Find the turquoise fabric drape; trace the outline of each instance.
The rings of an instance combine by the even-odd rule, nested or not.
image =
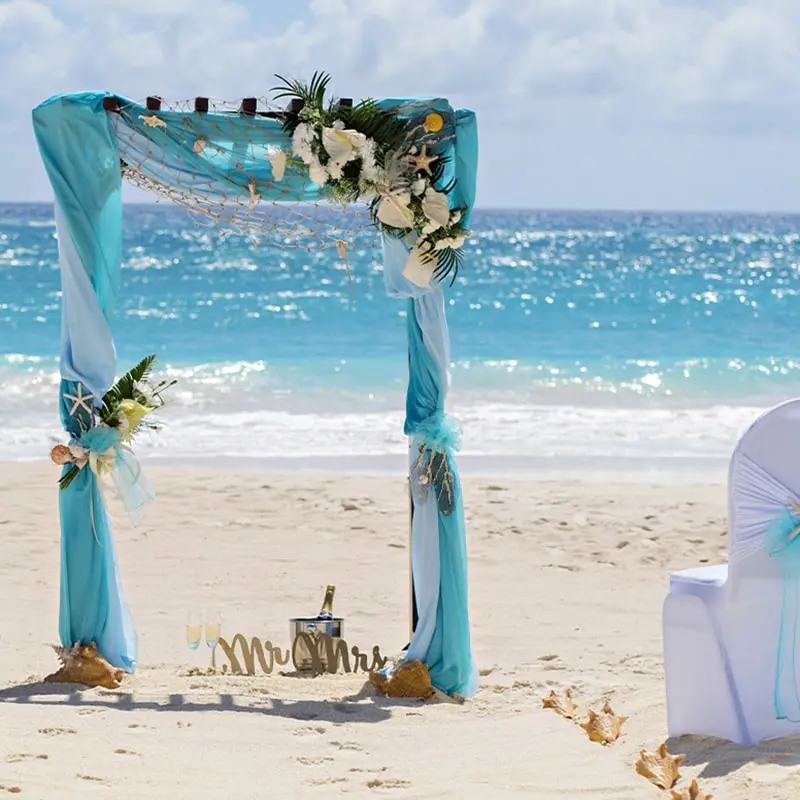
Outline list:
[[[800,517],[791,508],[786,508],[773,526],[768,531],[766,544],[770,557],[780,564],[783,574],[783,591],[775,671],[774,702],[776,718],[800,723],[800,687],[798,683],[798,635],[800,629],[800,587]]]
[[[122,229],[120,164],[133,163],[142,174],[168,188],[208,198],[236,197],[296,202],[320,199],[321,191],[302,170],[289,166],[281,182],[275,182],[267,153],[270,145],[289,150],[290,142],[275,119],[232,114],[188,114],[166,111],[153,115],[143,107],[119,97],[120,114],[103,111],[104,92],[54,96],[33,111],[35,135],[55,194],[63,293],[61,418],[72,440],[79,440],[91,419],[64,396],[91,393],[95,405],[115,378],[116,358],[108,321],[119,286]],[[421,619],[407,655],[427,663],[434,685],[448,693],[473,694],[478,674],[472,661],[468,611],[466,540],[461,486],[454,458],[458,438],[456,428],[444,413],[449,377],[449,341],[441,286],[419,289],[401,275],[409,251],[403,240],[384,242],[386,283],[390,294],[408,298],[409,376],[405,429],[414,447],[446,460],[453,474],[453,495],[444,505],[431,495],[415,498],[412,540],[414,584]],[[110,527],[96,477],[86,468],[67,490],[60,492],[62,545],[60,632],[63,645],[95,641],[109,662],[132,671],[137,660],[135,628],[122,595]],[[442,184],[456,180],[450,206],[466,208],[467,219],[474,203],[477,160],[477,124],[472,111],[454,111],[446,100],[434,98],[380,101],[418,125],[429,111],[438,111],[445,121],[437,153],[448,160]]]
[[[449,382],[450,352],[442,286],[435,283],[429,288],[418,287],[402,275],[410,247],[403,240],[384,238],[384,272],[388,293],[407,298],[407,331],[409,346],[409,380],[406,401],[405,433],[411,437],[412,529],[412,572],[418,622],[404,658],[420,660],[427,665],[433,685],[448,694],[473,695],[478,685],[478,672],[472,656],[468,606],[467,553],[462,489],[455,460],[458,438],[454,423],[444,412]],[[441,152],[449,161],[442,181],[457,180],[450,198],[451,208],[464,207],[467,223],[475,200],[478,147],[477,122],[473,111],[460,110],[455,113],[455,138],[447,142]],[[446,459],[453,476],[453,497],[441,503],[433,491],[418,491],[413,469],[421,448],[433,457]]]
[[[104,93],[87,93],[52,97],[32,112],[35,135],[54,192],[62,281],[62,311],[60,413],[63,426],[74,443],[93,422],[86,408],[98,404],[115,377],[116,355],[108,321],[118,293],[122,246],[122,211],[119,151],[108,117],[102,106]],[[97,477],[86,467],[65,491],[59,491],[61,550],[59,633],[63,646],[95,642],[103,656],[115,666],[133,672],[137,662],[136,630],[122,592],[111,529]],[[82,405],[67,397],[94,396]]]

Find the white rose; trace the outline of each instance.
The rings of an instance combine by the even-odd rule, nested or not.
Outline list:
[[[463,246],[466,238],[462,235],[458,236],[440,239],[435,245],[433,249],[437,251],[442,250],[447,248],[458,249]]]

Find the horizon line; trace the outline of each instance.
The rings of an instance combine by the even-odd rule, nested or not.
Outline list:
[[[793,211],[784,210],[708,209],[673,208],[665,209],[650,208],[590,207],[559,206],[545,207],[502,206],[476,205],[472,211],[505,213],[512,212],[541,213],[609,214],[655,214],[676,215],[680,214],[701,215],[713,215],[717,214],[747,216],[800,216],[800,208]],[[123,200],[123,207],[132,206],[154,208],[180,208],[179,204],[153,201]],[[11,206],[53,206],[54,200],[31,200],[17,201],[0,199],[0,207]]]

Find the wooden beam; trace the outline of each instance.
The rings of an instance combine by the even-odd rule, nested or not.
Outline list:
[[[119,101],[116,96],[107,96],[103,98],[103,109],[109,112],[119,113],[120,109]]]
[[[209,98],[205,97],[195,97],[194,108],[195,112],[202,113],[207,113],[209,110]]]
[[[295,98],[291,100],[291,101],[287,111],[292,114],[297,114],[303,109],[304,105],[304,101],[299,98]]]
[[[257,106],[257,98],[244,98],[241,104],[240,113],[249,116],[253,116],[256,114]]]
[[[158,96],[148,96],[146,99],[146,109],[149,111],[157,111],[161,110],[162,98]]]
[[[338,103],[339,107],[344,108],[353,108],[353,98],[340,98]]]

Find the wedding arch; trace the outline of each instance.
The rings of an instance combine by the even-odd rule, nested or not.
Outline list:
[[[363,204],[382,241],[386,292],[406,301],[409,375],[404,433],[410,438],[412,637],[404,658],[426,664],[434,687],[449,694],[472,695],[478,682],[470,645],[464,512],[460,480],[454,458],[461,432],[445,411],[450,359],[443,286],[457,275],[475,196],[478,143],[475,113],[452,108],[446,99],[335,100],[326,98],[328,75],[316,73],[309,82],[282,79],[272,98],[246,98],[235,104],[213,102],[206,98],[171,105],[154,96],[141,104],[104,91],[55,95],[33,109],[33,124],[38,145],[54,194],[62,288],[59,412],[70,443],[54,450],[52,459],[63,466],[59,499],[61,546],[59,633],[64,649],[95,643],[102,656],[117,668],[133,673],[137,664],[137,633],[123,591],[100,481],[104,471],[110,473],[128,509],[137,512],[149,493],[128,444],[147,410],[157,405],[158,390],[136,381],[146,376],[149,360],[114,384],[118,364],[109,322],[118,292],[122,257],[122,178],[183,205],[196,220],[285,247],[332,246],[343,261],[365,227],[342,222],[343,215],[312,214],[314,203]]]

